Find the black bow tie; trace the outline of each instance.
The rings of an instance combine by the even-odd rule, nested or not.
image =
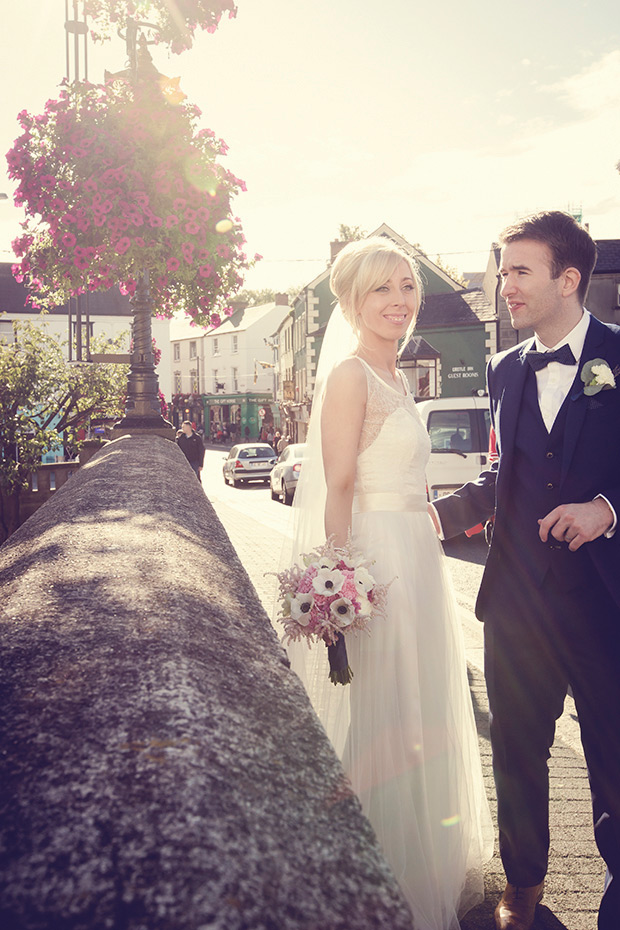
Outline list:
[[[544,368],[551,362],[556,362],[566,365],[576,365],[576,360],[568,344],[564,344],[555,351],[542,352],[531,350],[526,353],[526,357],[532,369],[536,372]]]

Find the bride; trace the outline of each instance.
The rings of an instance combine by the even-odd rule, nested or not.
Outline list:
[[[412,332],[421,300],[421,284],[411,258],[387,238],[377,237],[351,243],[337,255],[329,283],[338,300],[324,338],[314,396],[307,451],[295,500],[295,558],[334,535],[337,546],[345,543],[350,529],[355,547],[374,563],[371,570],[377,582],[389,584],[387,619],[373,622],[371,633],[347,637],[347,651],[354,678],[349,686],[335,686],[328,680],[327,649],[296,643],[288,647],[293,669],[300,675],[411,907],[416,930],[459,930],[458,917],[484,898],[481,866],[492,854],[492,829],[482,776],[459,619],[443,553],[427,511],[424,474],[431,446],[403,372],[396,367],[399,344],[405,345]]]

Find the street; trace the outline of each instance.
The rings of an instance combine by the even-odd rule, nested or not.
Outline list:
[[[202,481],[205,491],[227,531],[268,613],[270,613],[275,587],[275,578],[262,578],[262,573],[277,570],[283,543],[292,535],[292,509],[271,499],[269,487],[259,482],[235,488],[224,483],[221,467],[229,449],[223,446],[221,450],[210,448],[206,450]],[[461,537],[446,544],[445,548],[452,570],[452,575],[458,603],[472,612],[486,557],[487,548],[482,534],[470,539]]]

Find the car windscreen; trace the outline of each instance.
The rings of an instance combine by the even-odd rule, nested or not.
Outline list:
[[[289,447],[291,456],[297,459],[301,459],[304,458],[306,451],[306,444],[295,444]]]
[[[240,459],[250,459],[265,458],[269,459],[274,457],[274,453],[272,449],[267,447],[252,447],[250,448],[240,450],[238,457]]]

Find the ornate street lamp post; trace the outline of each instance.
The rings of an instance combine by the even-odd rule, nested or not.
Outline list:
[[[130,371],[128,379],[125,415],[114,427],[113,436],[141,433],[156,434],[174,440],[175,433],[172,424],[162,416],[158,392],[158,379],[155,369],[151,326],[153,306],[149,288],[149,270],[142,270],[137,276],[136,292],[130,301],[133,309],[132,348],[130,359]],[[138,40],[138,26],[150,26],[146,23],[138,23],[129,18],[125,35],[131,81],[135,87],[139,80],[156,80],[158,75],[147,47],[146,37],[142,34]]]

